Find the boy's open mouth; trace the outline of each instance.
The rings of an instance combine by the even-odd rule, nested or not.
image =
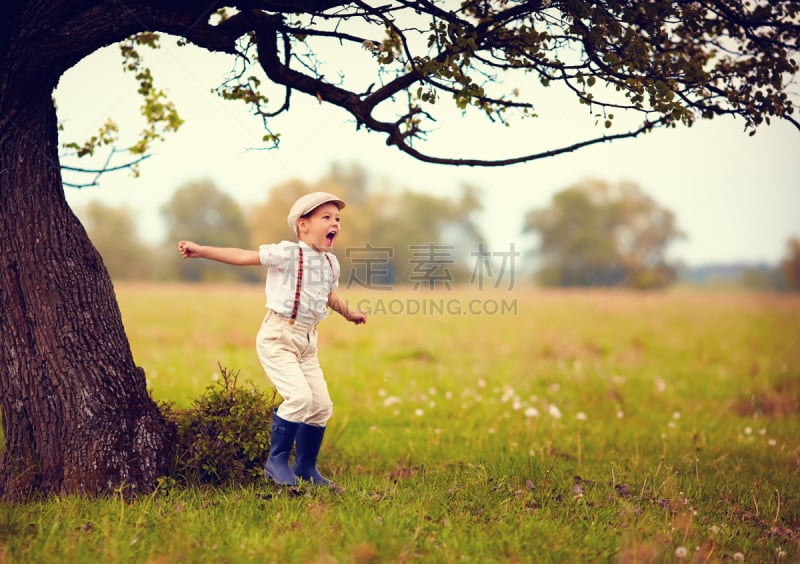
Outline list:
[[[328,245],[331,246],[333,245],[333,242],[337,235],[337,231],[331,231],[327,233],[326,238]]]

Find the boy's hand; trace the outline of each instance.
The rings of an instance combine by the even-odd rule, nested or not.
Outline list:
[[[198,251],[198,245],[191,241],[180,241],[178,244],[178,248],[180,253],[183,258],[195,258],[199,256]]]
[[[357,325],[360,324],[365,324],[367,321],[367,316],[362,312],[358,310],[349,310],[347,313],[347,320]]]

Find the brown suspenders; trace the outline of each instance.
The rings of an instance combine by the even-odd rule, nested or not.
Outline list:
[[[294,301],[292,314],[291,315],[290,324],[294,325],[298,312],[301,293],[303,275],[304,265],[304,260],[302,247],[298,247],[299,254],[298,267],[298,271]],[[331,269],[332,279],[334,275],[334,271],[331,259],[327,253],[325,255]]]
[[[298,313],[303,275],[303,251],[301,247],[298,247],[299,255],[298,272],[296,284],[296,290],[294,299],[293,310],[291,316],[290,324],[294,324]]]

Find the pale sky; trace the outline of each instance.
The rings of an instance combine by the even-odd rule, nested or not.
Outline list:
[[[126,205],[138,214],[142,238],[156,243],[164,236],[158,210],[183,183],[208,178],[244,206],[265,201],[269,188],[294,178],[313,183],[326,173],[332,162],[361,164],[373,177],[385,177],[398,187],[440,195],[457,195],[465,182],[482,189],[485,212],[478,219],[491,247],[500,250],[527,243],[520,233],[525,211],[548,205],[554,193],[587,178],[634,182],[663,206],[673,211],[688,238],[671,246],[669,256],[693,265],[709,262],[776,262],[785,255],[788,237],[800,237],[800,132],[783,122],[761,130],[752,138],[743,132],[743,123],[727,119],[700,123],[691,128],[658,131],[639,139],[618,141],[535,162],[503,168],[459,168],[421,163],[385,145],[384,136],[357,130],[346,113],[296,92],[290,114],[270,123],[273,130],[282,134],[278,150],[256,150],[264,133],[260,122],[237,104],[225,102],[210,92],[230,68],[231,60],[192,48],[178,49],[168,40],[160,51],[145,53],[158,87],[165,89],[186,121],[180,131],[154,146],[153,156],[141,164],[141,176],[135,180],[125,171],[104,176],[99,187],[66,190],[69,203],[78,210],[94,199],[110,206]],[[135,118],[140,104],[133,77],[123,73],[118,49],[112,46],[89,57],[63,76],[55,95],[67,139],[84,141],[110,117],[121,125],[123,137],[130,140],[143,125]],[[551,148],[552,140],[581,138],[587,109],[563,103],[555,93],[546,92],[538,109],[542,119],[524,121],[510,128],[489,128],[480,116],[464,118],[453,111],[438,123],[441,150],[465,157],[510,156]]]

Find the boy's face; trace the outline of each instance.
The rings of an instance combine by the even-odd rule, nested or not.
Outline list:
[[[332,250],[334,241],[340,232],[340,209],[333,203],[326,203],[315,208],[308,217],[298,219],[298,226],[299,238],[315,250],[320,252]]]

